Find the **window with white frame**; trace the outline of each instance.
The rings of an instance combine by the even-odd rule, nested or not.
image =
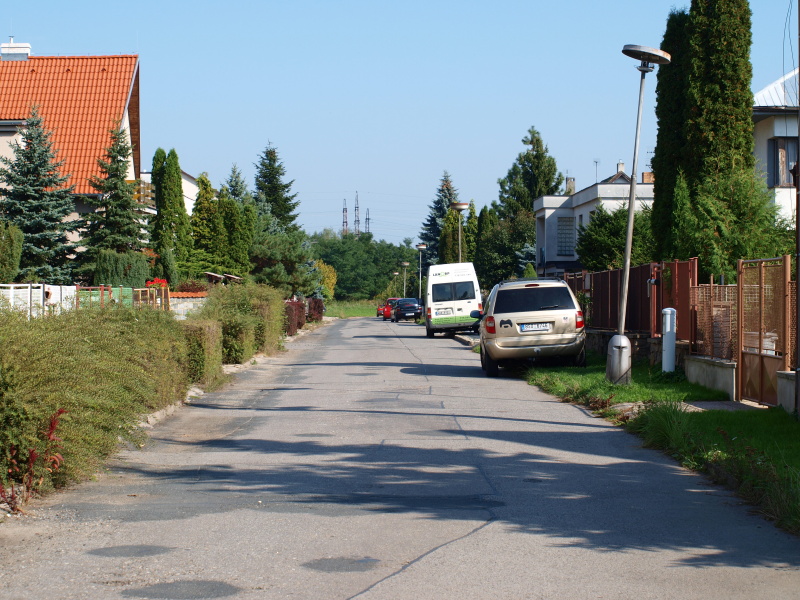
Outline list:
[[[798,158],[798,141],[796,137],[776,137],[768,140],[768,183],[769,187],[793,186],[793,181],[791,171]]]
[[[576,239],[575,217],[558,217],[557,242],[557,256],[570,256],[574,255]]]

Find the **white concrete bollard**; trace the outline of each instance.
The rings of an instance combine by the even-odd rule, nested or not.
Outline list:
[[[662,372],[674,372],[675,368],[676,340],[676,309],[672,308],[666,308],[662,310]]]

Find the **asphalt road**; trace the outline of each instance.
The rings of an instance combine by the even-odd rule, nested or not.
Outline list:
[[[152,430],[152,441],[141,450],[124,450],[97,479],[35,504],[34,516],[0,523],[0,599],[346,599],[703,599],[791,598],[800,596],[800,540],[776,529],[728,493],[657,452],[641,448],[638,439],[575,406],[560,402],[506,374],[495,380],[482,376],[478,356],[452,338],[426,338],[424,327],[367,318],[333,322],[288,344],[288,351],[239,373],[231,384],[190,404]]]

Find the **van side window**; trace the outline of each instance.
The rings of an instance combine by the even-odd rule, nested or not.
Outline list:
[[[473,282],[469,281],[462,282],[457,282],[454,284],[455,288],[455,300],[470,300],[475,299],[475,291],[474,287]]]
[[[440,284],[432,284],[432,302],[447,302],[453,300],[453,292],[451,283],[444,283]]]

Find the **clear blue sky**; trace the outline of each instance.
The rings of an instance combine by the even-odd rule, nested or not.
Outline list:
[[[253,163],[269,142],[276,146],[300,202],[298,219],[308,232],[341,227],[343,200],[347,201],[351,229],[357,191],[363,231],[368,208],[374,237],[396,243],[417,237],[444,171],[448,170],[463,202],[474,199],[479,208],[497,198],[497,179],[504,176],[523,146],[520,141],[530,126],[538,128],[563,174],[575,177],[578,189],[588,186],[601,179],[614,173],[619,159],[631,170],[639,79],[636,62],[620,53],[625,44],[659,47],[670,8],[688,6],[688,0],[549,1],[537,0],[275,1],[182,2],[143,0],[134,3],[89,1],[67,2],[29,0],[5,5],[0,13],[0,39],[31,43],[34,56],[139,53],[141,74],[142,156],[147,167],[157,146],[177,149],[183,170],[195,175],[205,171],[218,186],[236,162],[252,187]],[[753,90],[757,92],[797,64],[797,17],[795,0],[753,0]],[[645,170],[655,143],[654,93],[655,73],[647,76],[639,171]]]

